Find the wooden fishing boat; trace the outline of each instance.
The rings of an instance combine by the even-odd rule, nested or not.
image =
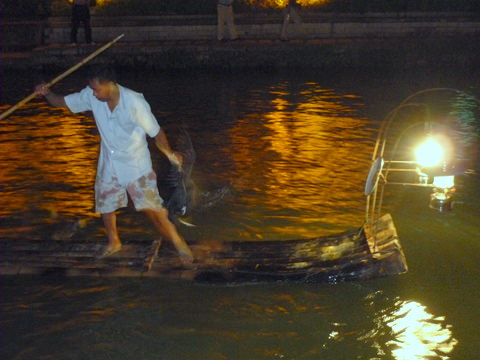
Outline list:
[[[244,283],[290,281],[297,282],[334,282],[354,280],[363,280],[400,274],[407,271],[407,265],[391,215],[385,214],[375,224],[336,235],[306,239],[279,241],[231,241],[221,242],[207,241],[190,244],[196,260],[192,265],[182,265],[175,250],[168,244],[161,245],[161,239],[150,242],[142,241],[132,241],[126,244],[122,251],[106,258],[98,258],[102,245],[95,241],[72,239],[65,241],[41,241],[1,240],[0,245],[0,274],[58,274],[68,276],[118,276],[158,277],[208,283]]]

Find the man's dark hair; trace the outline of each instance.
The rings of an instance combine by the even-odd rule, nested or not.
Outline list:
[[[113,68],[112,67],[108,65],[98,64],[94,64],[89,67],[87,75],[87,80],[91,80],[96,79],[101,83],[110,81],[115,82],[117,81],[117,77],[115,72]]]

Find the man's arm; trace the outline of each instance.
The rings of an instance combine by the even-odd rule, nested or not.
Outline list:
[[[172,150],[169,143],[165,133],[161,127],[160,130],[154,139],[157,147],[169,160],[170,162],[179,168],[182,166],[181,161],[182,160],[180,156]]]
[[[67,108],[67,106],[63,95],[56,94],[51,91],[50,90],[46,85],[47,84],[43,83],[38,85],[35,88],[35,92],[40,95],[43,95],[51,106],[61,108]]]

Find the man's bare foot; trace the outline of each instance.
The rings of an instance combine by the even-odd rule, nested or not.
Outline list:
[[[186,265],[191,264],[193,263],[194,259],[193,253],[192,252],[186,243],[180,247],[176,247],[178,254],[182,263]]]

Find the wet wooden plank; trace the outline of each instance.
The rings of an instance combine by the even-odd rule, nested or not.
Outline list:
[[[155,240],[146,245],[144,241],[138,243],[132,242],[123,246],[121,251],[108,257],[103,258],[99,257],[104,246],[93,242],[65,241],[59,242],[35,241],[2,240],[0,247],[1,256],[0,263],[0,274],[29,273],[39,273],[56,270],[60,272],[64,269],[75,270],[82,272],[103,272],[103,273],[124,271],[144,272],[150,269],[157,255],[161,244],[161,240]]]
[[[31,273],[58,272],[68,276],[84,275],[101,276],[150,276],[209,282],[235,282],[280,281],[284,280],[308,282],[355,280],[363,280],[381,276],[397,275],[407,271],[406,262],[391,216],[387,215],[380,219],[378,226],[374,228],[368,227],[331,236],[282,241],[240,241],[222,242],[212,241],[190,244],[196,261],[190,265],[182,264],[173,246],[168,243],[161,246],[161,240],[129,242],[121,251],[107,258],[98,258],[103,246],[86,238],[67,241],[34,241],[0,240],[0,274],[6,275]]]
[[[154,264],[152,270],[160,276],[172,277],[210,282],[242,282],[290,280],[297,281],[337,281],[357,279],[362,280],[380,276],[386,276],[400,274],[407,271],[406,262],[395,232],[383,232],[377,236],[378,250],[373,254],[368,244],[364,228],[354,231],[345,233],[335,236],[296,240],[280,241],[267,241],[229,242],[192,245],[196,260],[193,270],[178,267],[178,263],[167,258],[160,262]],[[380,229],[392,227],[393,223],[391,217],[386,216]]]

